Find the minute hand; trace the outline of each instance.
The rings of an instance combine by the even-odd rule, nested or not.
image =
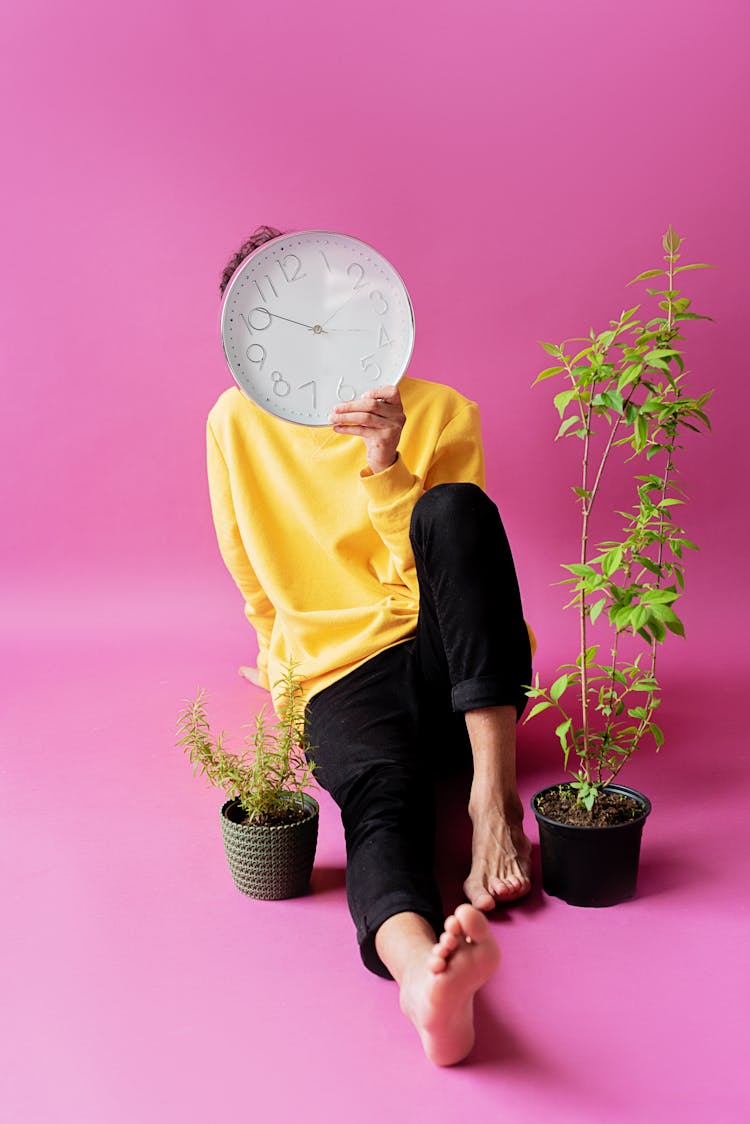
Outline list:
[[[329,323],[332,318],[340,312],[342,308],[346,306],[349,302],[356,294],[356,290],[323,322],[321,326],[325,329],[325,325]]]

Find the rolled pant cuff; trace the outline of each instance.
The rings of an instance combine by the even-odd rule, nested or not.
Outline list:
[[[374,921],[368,924],[368,930],[359,940],[360,954],[364,965],[368,970],[385,979],[393,979],[393,976],[380,957],[376,949],[375,942],[376,933],[381,925],[392,916],[404,912],[411,912],[422,916],[433,928],[437,936],[442,932],[444,919],[442,915],[435,915],[430,908],[415,904],[413,900],[401,899],[392,899],[388,905],[384,905],[375,916]]]
[[[452,687],[452,705],[454,711],[460,712],[487,707],[511,705],[518,707],[518,696],[513,692],[509,692],[507,684],[498,676],[483,676],[465,680]]]

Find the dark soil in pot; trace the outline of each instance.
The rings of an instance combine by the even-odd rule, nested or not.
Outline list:
[[[631,822],[643,814],[642,802],[622,792],[611,792],[606,790],[598,797],[590,813],[584,806],[576,804],[576,794],[568,784],[562,784],[546,791],[542,799],[537,799],[535,808],[550,819],[562,824],[590,827],[602,827]]]
[[[308,807],[302,809],[295,805],[267,814],[256,815],[252,822],[252,826],[261,827],[267,826],[271,827],[298,823],[309,818],[311,813]],[[239,824],[247,823],[247,813],[238,803],[234,802],[227,806],[225,815],[232,823]]]

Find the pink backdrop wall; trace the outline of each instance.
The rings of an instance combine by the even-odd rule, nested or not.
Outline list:
[[[237,1102],[259,1119],[349,1121],[355,1103],[360,1121],[486,1118],[526,1124],[744,1123],[749,1118],[745,1050],[747,1014],[747,648],[746,300],[749,88],[747,0],[381,0],[377,3],[289,0],[130,0],[125,4],[31,0],[6,6],[0,24],[2,550],[0,554],[0,879],[4,919],[0,931],[0,1118],[24,1124],[205,1124]],[[469,1067],[437,1073],[420,1063],[417,1041],[386,983],[363,974],[345,905],[343,829],[325,792],[313,894],[292,903],[251,903],[231,887],[218,832],[219,794],[195,780],[173,741],[178,704],[200,684],[212,694],[212,717],[236,747],[241,724],[264,699],[234,672],[253,655],[252,633],[214,542],[204,474],[204,416],[230,380],[218,341],[219,273],[245,234],[264,221],[283,228],[332,227],[374,243],[402,272],[414,300],[418,333],[411,373],[453,384],[482,405],[491,489],[509,526],[544,676],[576,638],[572,615],[561,616],[558,562],[575,552],[575,506],[569,490],[573,444],[552,445],[557,422],[546,388],[530,385],[548,359],[537,341],[584,335],[638,300],[625,282],[660,259],[660,236],[670,223],[686,237],[683,261],[712,261],[717,269],[685,274],[696,306],[716,321],[686,325],[688,363],[699,387],[716,386],[713,436],[694,440],[684,461],[687,531],[704,549],[691,560],[684,611],[689,636],[663,653],[665,752],[633,761],[628,780],[653,798],[636,900],[615,910],[577,911],[541,894],[537,863],[533,896],[493,920],[504,962],[478,1006],[479,1046]],[[558,775],[559,756],[542,718],[521,730],[519,777],[523,802]],[[459,899],[468,844],[446,832],[448,909]]]
[[[227,257],[256,224],[341,229],[373,243],[397,265],[413,296],[418,333],[411,374],[453,384],[482,405],[492,495],[502,504],[519,563],[528,615],[551,652],[560,627],[557,561],[575,551],[574,508],[567,488],[572,447],[552,446],[557,421],[544,391],[529,386],[547,359],[537,342],[581,335],[637,301],[624,282],[660,260],[660,236],[670,222],[687,237],[684,260],[714,262],[717,270],[687,274],[695,306],[717,320],[688,326],[688,362],[700,386],[716,386],[713,438],[696,440],[685,463],[689,532],[705,549],[692,563],[684,612],[695,641],[676,660],[725,652],[714,589],[730,590],[744,570],[749,531],[739,512],[747,430],[736,402],[746,380],[740,321],[747,257],[748,126],[747,7],[739,0],[612,3],[555,0],[412,4],[383,0],[375,8],[330,0],[313,8],[297,0],[262,6],[173,2],[59,6],[34,0],[4,15],[5,60],[0,74],[5,160],[2,288],[4,589],[19,627],[69,626],[75,594],[107,603],[110,587],[121,591],[114,613],[127,620],[134,605],[191,590],[185,612],[196,612],[205,591],[220,588],[245,643],[246,627],[213,541],[204,476],[204,417],[229,378],[217,338],[218,277]]]

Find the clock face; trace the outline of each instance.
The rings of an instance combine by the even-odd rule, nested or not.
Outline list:
[[[351,236],[325,231],[303,231],[279,236],[263,244],[239,265],[225,292],[221,320],[222,343],[229,367],[241,390],[260,407],[284,419],[310,426],[328,426],[330,413],[337,403],[352,401],[371,388],[397,383],[407,368],[414,346],[414,320],[411,302],[403,281],[390,263],[371,246]]]

